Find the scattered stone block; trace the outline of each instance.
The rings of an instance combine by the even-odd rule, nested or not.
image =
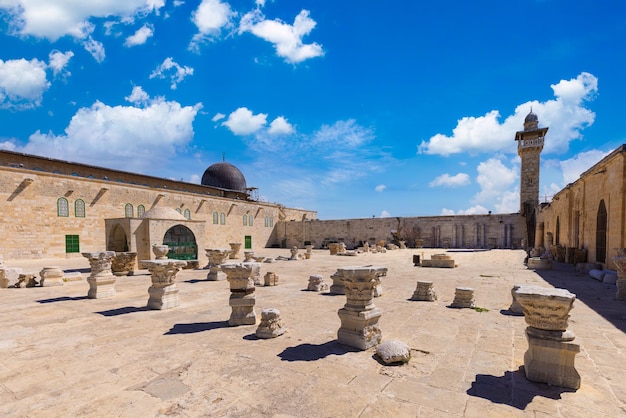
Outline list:
[[[226,274],[220,270],[220,265],[224,263],[229,257],[233,250],[227,249],[205,249],[205,253],[209,260],[208,264],[205,268],[209,268],[209,272],[207,275],[207,280],[212,281],[218,281],[226,279]]]
[[[232,311],[228,322],[230,326],[248,325],[252,325],[256,324],[256,314],[254,310],[255,302],[255,285],[251,275],[254,263],[234,263],[232,264],[223,264],[221,267],[226,274],[230,285],[231,294],[229,300]]]
[[[90,286],[88,293],[88,298],[94,299],[111,297],[116,294],[114,286],[116,279],[111,270],[112,259],[116,256],[114,251],[103,251],[101,252],[86,252],[81,254],[85,257],[88,258],[91,269],[91,273],[87,280]]]
[[[603,278],[603,283],[615,285],[617,282],[618,278],[617,273],[613,272],[609,272],[605,274]]]
[[[137,252],[116,252],[116,254],[112,261],[111,268],[114,275],[119,276],[130,276],[134,275],[135,266],[137,258]]]
[[[411,357],[410,349],[404,342],[397,340],[389,340],[383,342],[377,346],[376,352],[380,359],[386,364],[403,364],[408,363]]]
[[[278,275],[273,272],[267,272],[264,276],[264,286],[274,286],[278,285],[279,278]]]
[[[527,264],[527,268],[533,270],[551,270],[552,268],[552,260],[536,257],[532,257],[528,259]]]
[[[589,271],[589,273],[590,277],[596,279],[594,280],[603,281],[604,276],[606,271],[602,270],[593,269]]]
[[[577,263],[575,267],[575,271],[583,273],[588,274],[591,270],[596,269],[602,270],[602,265],[598,263]]]
[[[18,282],[20,274],[22,274],[22,268],[0,268],[0,288],[6,288],[13,287]]]
[[[420,262],[422,267],[443,268],[456,268],[455,261],[449,255],[443,254],[433,254],[430,260],[424,259]]]
[[[64,276],[63,271],[57,266],[52,266],[48,267],[44,267],[39,274],[41,279],[40,283],[42,287],[61,286],[65,285],[63,280]]]
[[[276,261],[275,259],[271,257],[268,257],[263,260],[264,263],[275,263]]]
[[[248,264],[252,266],[250,275],[255,285],[256,286],[261,286],[264,284],[261,280],[260,268],[260,264],[255,262],[244,262],[244,264],[248,265]]]
[[[454,300],[450,306],[450,307],[455,308],[475,308],[474,293],[474,289],[466,287],[457,287],[455,291],[455,295]]]
[[[308,285],[306,290],[319,292],[328,290],[329,288],[328,284],[324,282],[323,277],[322,275],[310,275]]]
[[[149,298],[147,306],[150,309],[162,310],[176,307],[180,305],[178,294],[179,290],[176,285],[175,280],[176,275],[187,263],[187,261],[171,259],[164,259],[160,260],[150,260],[142,261],[143,265],[148,269],[151,274],[152,285],[148,288]]]
[[[428,301],[432,302],[437,300],[437,296],[433,288],[433,281],[418,281],[417,284],[416,289],[412,295],[411,300],[416,301]]]
[[[261,321],[255,333],[258,338],[267,339],[278,337],[286,332],[285,328],[280,317],[280,310],[273,308],[268,309],[264,309],[261,313]]]
[[[329,291],[333,294],[344,295],[345,293],[345,287],[342,276],[343,272],[342,270],[338,269],[334,274],[329,277],[333,280],[333,284],[330,287]]]

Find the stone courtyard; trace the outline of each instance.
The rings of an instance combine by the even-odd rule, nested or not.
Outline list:
[[[593,280],[587,274],[576,273],[571,265],[554,263],[552,270],[530,271],[523,264],[525,253],[519,250],[465,251],[449,252],[458,267],[445,269],[415,267],[411,259],[416,253],[427,259],[442,249],[404,249],[349,257],[331,256],[327,250],[313,250],[311,258],[261,264],[261,276],[273,271],[279,279],[277,286],[256,286],[256,325],[229,326],[231,292],[227,280],[207,281],[208,270],[181,270],[176,277],[180,306],[163,310],[147,310],[151,276],[146,269],[116,279],[114,297],[88,300],[89,261],[83,258],[5,262],[8,267],[20,267],[26,273],[38,274],[44,266],[53,265],[80,272],[84,280],[67,282],[63,286],[0,289],[0,416],[7,417],[177,417],[225,416],[232,417],[553,417],[626,416],[626,302],[615,300],[616,287]],[[568,325],[581,349],[575,361],[582,382],[578,391],[527,381],[522,367],[527,347],[525,319],[510,312],[512,286],[525,284],[566,289],[577,295]],[[362,351],[337,343],[337,332],[341,324],[337,311],[347,302],[344,295],[307,291],[310,276],[319,274],[327,284],[339,267],[371,265],[388,269],[381,279],[384,293],[372,301],[383,312],[378,322],[384,340],[399,340],[411,347],[411,361],[399,366],[386,365],[375,356],[376,347]],[[259,339],[255,334],[263,309],[277,309],[287,332],[275,338]],[[457,287],[474,289],[475,309],[450,309]],[[436,301],[411,301],[418,280],[432,282]],[[263,249],[255,251],[256,256],[290,257],[289,249]]]

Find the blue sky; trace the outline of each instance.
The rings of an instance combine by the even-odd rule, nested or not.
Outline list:
[[[514,139],[531,107],[543,126],[549,126],[541,166],[541,199],[548,198],[626,140],[625,107],[626,7],[621,0],[591,1],[540,0],[411,2],[405,1],[169,0],[0,0],[0,148],[198,183],[206,167],[223,159],[239,167],[261,200],[318,211],[320,219],[515,212],[519,209],[519,160]]]

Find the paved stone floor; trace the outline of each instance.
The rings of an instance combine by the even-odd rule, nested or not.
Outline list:
[[[151,279],[145,270],[117,279],[117,295],[109,299],[87,299],[88,284],[84,280],[57,287],[0,290],[0,417],[200,417],[204,416],[263,417],[564,417],[626,417],[626,302],[614,301],[615,286],[600,283],[564,264],[540,274],[525,269],[523,251],[450,252],[459,266],[455,269],[415,268],[411,255],[442,251],[406,249],[352,257],[330,256],[327,251],[315,250],[311,260],[285,261],[262,265],[261,275],[271,270],[279,275],[279,286],[256,288],[256,316],[265,308],[279,308],[288,332],[272,340],[255,339],[256,326],[229,327],[229,283],[205,281],[207,270],[183,270],[178,276],[180,307],[156,312],[145,309]],[[578,295],[569,323],[581,348],[575,362],[582,379],[581,389],[574,391],[526,381],[522,367],[526,347],[524,317],[508,315],[512,285],[528,283],[567,289]],[[338,266],[373,265],[390,269],[383,281],[383,295],[374,301],[383,312],[379,323],[385,339],[400,339],[412,347],[412,360],[404,366],[386,366],[375,360],[375,350],[355,351],[337,343],[336,334],[340,324],[337,312],[345,302],[345,297],[305,291],[310,274],[322,274],[329,285]],[[9,267],[22,267],[25,272],[37,272],[45,265],[57,265],[66,270],[78,269],[86,279],[90,268],[85,258],[4,263]],[[450,309],[456,286],[474,287],[477,306],[488,310]],[[439,299],[435,302],[409,301],[419,279],[432,280]],[[257,255],[289,257],[289,250],[263,249]]]

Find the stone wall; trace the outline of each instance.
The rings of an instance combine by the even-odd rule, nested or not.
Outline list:
[[[449,216],[372,218],[337,220],[312,220],[281,222],[276,229],[272,244],[285,247],[302,246],[309,241],[317,248],[325,247],[328,242],[345,242],[349,248],[356,248],[366,241],[372,244],[384,239],[388,244],[398,237],[405,240],[409,246],[413,246],[416,240],[421,240],[423,247],[458,248],[522,248],[525,231],[524,219],[518,214],[501,214],[497,215],[471,215]]]
[[[271,244],[276,226],[280,221],[315,219],[317,212],[286,208],[281,205],[255,201],[209,195],[205,186],[176,182],[180,190],[173,190],[174,186],[163,188],[143,186],[156,178],[102,170],[94,178],[55,173],[54,171],[73,172],[74,164],[41,158],[41,164],[37,164],[38,157],[28,156],[29,160],[22,168],[16,162],[8,164],[4,159],[13,154],[2,151],[0,155],[0,199],[2,206],[0,213],[0,229],[3,238],[0,242],[0,252],[6,260],[57,257],[81,257],[80,252],[104,251],[106,244],[105,219],[125,217],[125,208],[127,204],[133,205],[133,217],[137,217],[138,206],[143,204],[146,212],[156,206],[168,207],[183,212],[188,208],[191,221],[204,221],[204,242],[197,242],[200,253],[205,248],[227,248],[230,242],[244,242],[246,235],[252,238],[252,249],[265,247]],[[79,253],[66,254],[65,235],[78,235],[80,246]],[[57,204],[60,197],[68,200],[69,217],[58,216]],[[85,202],[85,217],[76,217],[75,206],[77,199]],[[225,215],[225,225],[213,223],[213,212]],[[253,219],[253,226],[243,224],[243,214]],[[111,181],[122,173],[124,181]],[[44,162],[48,171],[40,170]],[[170,184],[168,180],[163,180],[164,185]]]

